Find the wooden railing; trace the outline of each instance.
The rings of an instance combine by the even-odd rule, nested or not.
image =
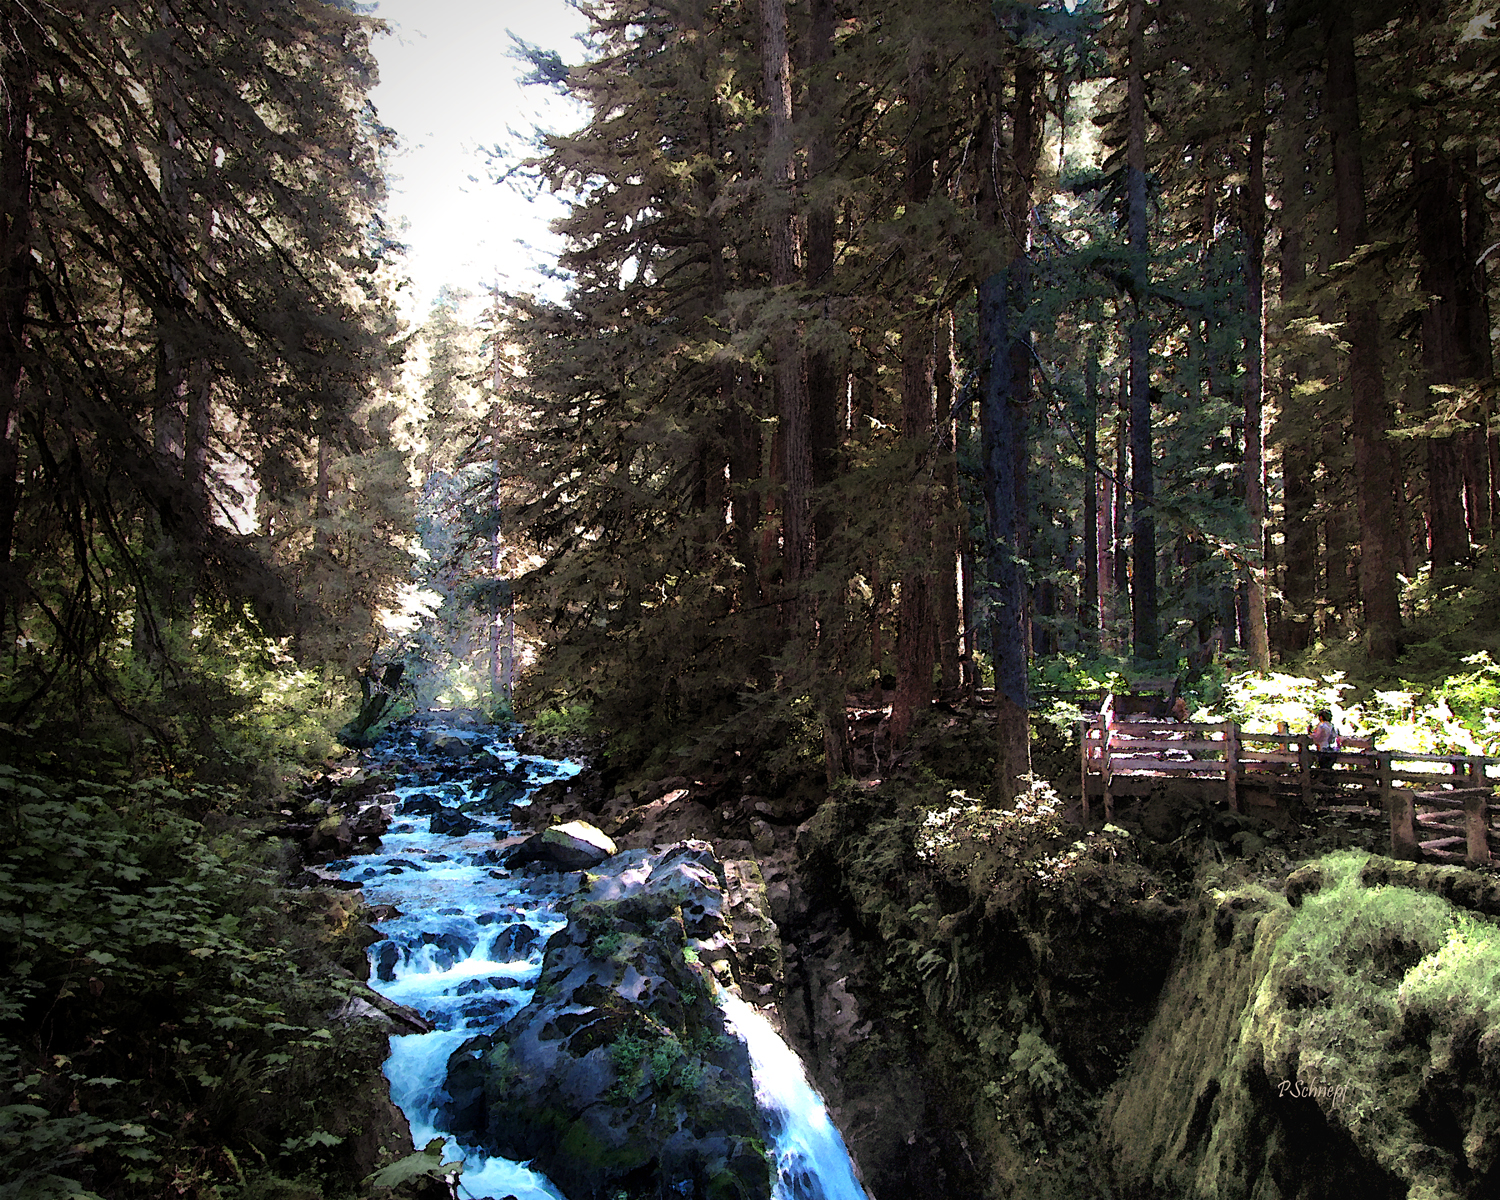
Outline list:
[[[1247,732],[1232,722],[1206,724],[1117,718],[1108,700],[1100,713],[1083,719],[1081,745],[1081,790],[1085,820],[1089,817],[1091,795],[1102,795],[1106,820],[1113,820],[1115,799],[1126,778],[1171,777],[1221,781],[1229,808],[1240,812],[1246,787],[1269,793],[1273,803],[1298,805],[1304,810],[1384,811],[1389,817],[1391,854],[1406,858],[1430,858],[1479,864],[1491,862],[1490,829],[1499,806],[1494,797],[1500,760],[1478,756],[1424,754],[1378,749],[1370,738],[1346,738],[1329,766],[1323,766],[1308,734]]]

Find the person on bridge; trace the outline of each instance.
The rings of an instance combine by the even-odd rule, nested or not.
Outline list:
[[[1333,722],[1331,710],[1326,709],[1317,711],[1318,723],[1311,728],[1309,732],[1317,754],[1317,766],[1322,769],[1332,769],[1340,746],[1340,734]]]

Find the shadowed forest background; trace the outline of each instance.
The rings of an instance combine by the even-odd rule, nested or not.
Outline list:
[[[732,773],[756,796],[829,795],[856,773],[850,707],[889,708],[871,745],[886,773],[959,752],[980,763],[976,803],[997,811],[1076,770],[1075,696],[1143,676],[1179,677],[1196,713],[1300,728],[1327,703],[1345,728],[1417,750],[1500,753],[1500,455],[1492,303],[1500,170],[1500,18],[1484,0],[1121,0],[1117,3],[583,0],[593,25],[583,66],[517,41],[537,87],[563,89],[585,105],[580,129],[543,136],[495,175],[569,196],[562,294],[492,294],[478,320],[457,285],[415,326],[398,318],[403,246],[382,215],[394,136],[369,101],[379,23],[354,2],[72,2],[0,10],[0,824],[0,1196],[260,1196],[255,1179],[316,1179],[331,1197],[361,1187],[318,1103],[362,1075],[329,1073],[327,1018],[364,953],[351,922],[286,887],[297,866],[265,831],[301,804],[300,782],[412,709],[465,705],[586,747],[612,781]],[[928,734],[954,710],[977,732],[958,752]],[[281,1091],[282,1111],[235,1098]]]

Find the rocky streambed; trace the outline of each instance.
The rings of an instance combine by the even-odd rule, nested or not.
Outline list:
[[[341,786],[343,812],[305,830],[307,844],[363,845],[366,855],[339,859],[336,884],[359,887],[382,921],[372,960],[379,1002],[427,1033],[393,1037],[388,1073],[418,1143],[444,1138],[466,1156],[465,1190],[495,1197],[864,1196],[842,1152],[841,1128],[878,1199],[1130,1197],[1134,1200],[1334,1200],[1350,1193],[1477,1200],[1497,1194],[1495,1008],[1500,886],[1476,872],[1391,863],[1362,851],[1246,854],[1238,841],[1195,842],[1192,811],[1176,832],[1129,811],[1105,829],[1081,829],[1043,787],[1006,809],[966,800],[952,752],[885,779],[782,788],[733,770],[628,781],[520,751],[487,732],[414,727],[364,760],[366,779]],[[736,995],[780,1011],[779,1027],[811,1067],[840,1129],[783,1044]]]
[[[378,848],[332,861],[321,869],[361,888],[384,937],[371,948],[372,985],[388,1000],[415,1011],[431,1028],[394,1036],[386,1073],[419,1147],[443,1137],[464,1162],[463,1188],[473,1196],[552,1198],[679,1196],[707,1200],[864,1200],[843,1144],[796,1059],[749,1002],[774,988],[776,930],[766,913],[764,888],[754,861],[720,861],[706,842],[689,839],[624,851],[586,822],[569,822],[532,832],[527,827],[530,792],[576,774],[575,764],[520,753],[495,730],[437,719],[406,725],[367,756],[367,765],[395,785],[371,797],[365,824],[385,825]]]

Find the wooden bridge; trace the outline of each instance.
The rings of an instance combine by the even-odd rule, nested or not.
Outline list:
[[[1425,754],[1379,749],[1371,739],[1345,738],[1330,767],[1321,766],[1307,734],[1250,732],[1231,722],[1200,725],[1144,713],[1109,696],[1098,713],[1082,720],[1081,763],[1083,809],[1087,820],[1094,800],[1102,800],[1106,821],[1113,818],[1115,799],[1148,792],[1163,779],[1194,780],[1207,797],[1220,793],[1234,812],[1272,805],[1308,817],[1319,812],[1388,816],[1392,856],[1487,866],[1500,852],[1491,842],[1500,772],[1500,759],[1478,756]]]

